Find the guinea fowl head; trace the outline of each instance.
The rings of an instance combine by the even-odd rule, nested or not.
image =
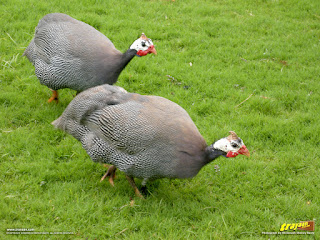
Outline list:
[[[207,148],[208,152],[209,159],[212,160],[218,156],[216,155],[222,155],[228,158],[235,157],[240,154],[249,157],[250,153],[244,144],[241,138],[239,138],[235,132],[231,131],[230,130],[230,135],[215,142]]]
[[[141,36],[141,37],[134,41],[134,42],[130,47],[130,49],[133,49],[137,51],[136,55],[140,57],[143,56],[148,55],[146,54],[152,53],[156,55],[157,53],[155,48],[151,39],[147,38],[145,34],[143,32]]]

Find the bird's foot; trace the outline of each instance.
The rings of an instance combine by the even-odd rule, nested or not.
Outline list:
[[[108,169],[105,175],[101,178],[100,182],[102,182],[105,178],[109,177],[109,182],[113,187],[114,185],[115,173],[117,168],[113,165],[111,165]]]
[[[52,90],[51,88],[52,94],[52,95],[48,101],[48,103],[52,103],[50,102],[55,101],[57,104],[59,100],[58,99],[58,92],[56,90]]]
[[[144,199],[143,195],[141,194],[137,187],[133,178],[134,177],[130,177],[126,175],[127,178],[130,184],[134,190],[136,196],[142,199]]]

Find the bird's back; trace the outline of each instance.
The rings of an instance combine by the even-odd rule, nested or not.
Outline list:
[[[120,59],[122,54],[116,49],[111,41],[104,35],[86,23],[77,20],[65,14],[57,13],[53,13],[45,16],[40,20],[36,29],[34,37],[24,53],[33,64],[35,66],[36,74],[41,83],[55,90],[67,87],[79,91],[98,85],[106,83],[106,78],[111,85],[114,80],[112,69]]]
[[[55,121],[54,125],[66,131],[81,141],[87,152],[94,161],[107,162],[115,165],[121,170],[132,176],[142,178],[181,177],[193,177],[203,165],[204,151],[206,143],[186,111],[178,105],[164,98],[155,96],[144,96],[137,94],[126,93],[113,86],[103,85],[86,91],[76,97],[70,104],[60,118]]]

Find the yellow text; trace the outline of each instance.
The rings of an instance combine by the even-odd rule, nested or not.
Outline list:
[[[310,226],[308,222],[303,222],[301,223],[295,223],[289,224],[285,223],[281,225],[280,230],[280,232],[290,230],[296,230],[298,228],[305,228]]]

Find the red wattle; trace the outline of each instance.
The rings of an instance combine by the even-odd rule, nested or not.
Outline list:
[[[142,56],[144,56],[150,53],[152,53],[156,55],[157,55],[157,53],[155,49],[154,45],[152,45],[146,50],[141,50],[137,51],[137,55]]]
[[[230,158],[235,157],[240,153],[236,152],[233,152],[229,151],[226,156],[226,157]]]
[[[142,56],[144,56],[148,54],[148,51],[147,50],[143,51],[144,50],[139,50],[138,52],[137,50],[137,55]]]

